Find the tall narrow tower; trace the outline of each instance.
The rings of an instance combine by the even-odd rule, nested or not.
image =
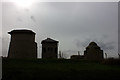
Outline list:
[[[41,42],[42,46],[42,58],[45,59],[57,59],[58,55],[58,41],[56,41],[50,38],[48,38],[46,39]]]
[[[33,31],[29,30],[14,30],[12,31],[7,33],[11,35],[11,39],[9,47],[8,56],[8,58],[37,58],[37,43],[35,41],[35,33]]]

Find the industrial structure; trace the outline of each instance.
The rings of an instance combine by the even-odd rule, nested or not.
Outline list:
[[[102,60],[103,58],[103,50],[101,50],[101,49],[95,42],[91,42],[86,48],[86,50],[84,52],[84,58],[88,60]]]
[[[35,41],[35,33],[33,31],[29,30],[13,30],[10,32],[7,33],[11,35],[11,39],[9,47],[8,56],[8,58],[37,58],[37,43]]]
[[[58,41],[54,40],[50,38],[48,38],[46,39],[41,42],[42,46],[42,59],[57,59],[58,57]]]
[[[29,30],[12,30],[11,32],[7,32],[11,35],[11,40],[10,42],[8,54],[8,58],[31,58],[29,59],[33,58],[37,58],[37,43],[35,41],[35,33],[33,31]],[[93,60],[102,60],[103,58],[103,50],[101,50],[101,49],[95,42],[91,42],[86,48],[85,52],[84,50],[84,55],[80,55],[79,51],[78,50],[78,55],[73,55],[72,54],[71,59],[78,59]],[[57,59],[58,57],[58,44],[59,42],[50,38],[48,38],[46,39],[41,42],[42,46],[42,59]]]
[[[102,60],[103,58],[103,50],[101,50],[101,49],[95,42],[91,42],[86,48],[85,52],[84,50],[84,55],[78,55],[80,54],[76,55],[72,55],[71,58],[72,59],[78,59],[91,60]]]

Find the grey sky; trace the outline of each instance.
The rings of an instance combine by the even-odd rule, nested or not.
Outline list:
[[[59,41],[59,50],[61,50],[65,55],[63,56],[68,57],[73,54],[77,54],[77,51],[81,51],[81,55],[91,40],[97,42],[100,47],[107,53],[109,57],[117,57],[118,49],[118,3],[116,2],[102,2],[104,3],[98,2],[97,3],[93,2],[45,2],[46,3],[39,2],[35,3],[28,8],[21,8],[17,6],[14,3],[6,2],[2,4],[2,16],[3,26],[2,30],[3,52],[3,56],[7,56],[8,44],[9,46],[10,35],[7,34],[7,32],[12,30],[13,29],[19,29],[24,28],[33,30],[36,34],[36,41],[38,44],[38,57],[41,57],[41,41],[46,38],[49,37]]]
[[[120,55],[120,2],[119,0],[118,7],[118,51]]]

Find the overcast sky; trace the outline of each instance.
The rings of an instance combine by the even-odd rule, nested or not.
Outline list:
[[[37,2],[26,8],[21,7],[16,5],[15,3],[5,2],[2,5],[2,26],[3,26],[2,30],[2,34],[0,37],[2,36],[2,50],[3,56],[7,56],[8,52],[7,53],[10,39],[10,35],[6,32],[13,30],[14,29],[28,29],[33,30],[36,34],[36,40],[38,48],[38,57],[41,57],[41,41],[49,37],[51,38],[59,41],[59,50],[63,52],[65,57],[69,58],[71,56],[69,55],[77,54],[77,51],[80,51],[82,55],[84,53],[83,52],[88,45],[91,41],[95,41],[104,51],[104,53],[107,53],[109,57],[118,57],[118,8],[118,3],[116,2]]]

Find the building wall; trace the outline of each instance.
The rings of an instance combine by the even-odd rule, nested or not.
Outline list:
[[[34,42],[35,40],[35,35],[33,34],[24,34],[26,33],[19,34],[21,33],[17,34],[15,34],[15,33],[11,35],[11,41],[16,41],[14,42],[19,41],[29,41]]]
[[[19,34],[21,33],[17,34],[18,33],[14,34],[16,33],[12,34],[11,35],[11,39],[9,47],[8,56],[8,58],[31,58],[29,59],[33,58],[37,58],[37,43],[35,41],[35,34],[27,34],[29,33],[25,34],[26,33],[22,34],[24,33]]]
[[[71,59],[84,59],[84,55],[73,55],[72,54]]]
[[[42,46],[42,58],[45,59],[43,58],[50,59],[56,59],[58,56],[58,47],[57,43],[43,43]]]
[[[98,49],[89,49],[88,51],[88,49],[85,51],[84,52],[85,59],[92,60],[99,60],[103,59],[103,50],[98,50],[100,49],[96,50]]]
[[[88,48],[87,46],[85,52],[84,50],[84,55],[85,59],[90,60],[102,60],[103,58],[103,50],[101,50],[101,49],[95,42],[91,42],[88,46]]]
[[[8,56],[10,58],[37,58],[37,43],[33,42],[10,42],[10,46]]]

